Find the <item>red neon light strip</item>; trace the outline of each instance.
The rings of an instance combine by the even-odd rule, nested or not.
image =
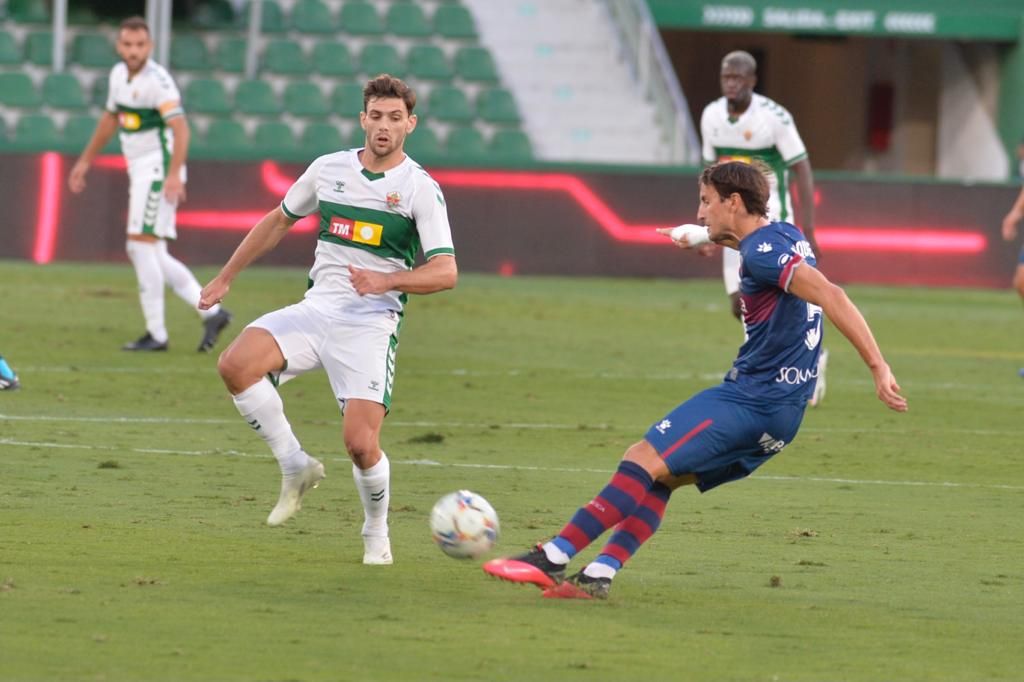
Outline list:
[[[38,264],[50,263],[53,258],[59,223],[60,185],[63,172],[62,160],[59,154],[54,152],[45,152],[40,157],[41,168],[37,209],[37,220],[33,253],[33,261]]]
[[[982,253],[987,248],[987,238],[979,233],[967,231],[918,230],[901,228],[872,229],[843,227],[833,227],[816,231],[816,239],[823,250],[916,253],[968,254]]]
[[[667,239],[653,230],[661,225],[628,224],[583,181],[576,176],[558,173],[471,171],[440,171],[431,173],[438,182],[459,187],[555,191],[568,193],[614,240],[628,243],[665,244]],[[824,227],[816,229],[816,238],[823,249],[835,251],[864,251],[957,254],[977,254],[987,249],[987,238],[979,232],[967,231],[920,230],[903,228],[877,228]],[[33,258],[38,264],[51,262],[57,236],[61,191],[62,161],[57,153],[42,154],[36,237]],[[264,215],[248,211],[178,211],[178,225],[200,229],[248,230]],[[268,191],[283,197],[295,180],[282,173],[273,160],[261,163],[261,178]],[[97,158],[93,164],[100,168],[124,169],[127,165],[120,155],[106,155]],[[300,220],[293,229],[298,232],[314,231],[318,224],[314,215]]]

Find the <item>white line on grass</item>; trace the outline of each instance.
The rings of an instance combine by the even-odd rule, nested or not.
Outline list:
[[[597,371],[568,373],[567,378],[579,380],[640,381],[648,382],[685,381],[720,382],[725,372],[661,372],[641,374],[625,372]],[[23,376],[37,373],[166,374],[170,373],[193,374],[197,371],[195,367],[154,367],[144,366],[136,367],[114,366],[52,366],[18,367]],[[540,372],[540,368],[497,370],[441,369],[435,370],[411,368],[403,368],[402,375],[427,376],[448,376],[481,378],[502,377],[527,377]],[[906,388],[931,391],[954,390],[979,390],[989,394],[1002,389],[1015,390],[1018,382],[1012,381],[994,386],[990,383],[944,382],[932,382],[904,380],[900,383]],[[865,378],[843,379],[843,384],[855,386],[873,386],[872,382]],[[552,372],[552,368],[544,368],[543,372]]]
[[[832,477],[755,475],[750,478],[757,481],[831,483],[850,485],[876,485],[947,488],[952,489],[982,489],[1022,491],[1024,486],[934,481],[913,481],[862,479],[851,479]],[[232,450],[196,450],[129,448],[100,444],[70,444],[40,441],[24,441],[0,437],[0,444],[38,448],[65,449],[146,454],[161,454],[195,456],[223,456],[262,459],[271,459],[269,454],[262,455]],[[496,464],[443,462],[427,459],[417,459],[405,460],[391,459],[391,463],[403,465],[495,470],[573,473],[593,473],[611,475],[611,469],[603,469]],[[348,457],[323,457],[326,461],[349,462]]]
[[[492,430],[497,429],[530,430],[626,431],[635,431],[643,427],[613,425],[605,423],[593,424],[578,423],[488,422],[431,421],[427,420],[405,421],[386,421],[388,426],[406,428],[439,428]],[[216,425],[241,423],[239,419],[196,418],[182,417],[135,417],[123,416],[93,417],[58,415],[12,415],[0,413],[0,421],[61,422],[147,424],[209,424]],[[801,433],[868,434],[914,433],[914,431],[901,428],[886,429],[874,427],[868,428],[809,427],[801,428]],[[927,428],[927,433],[952,433],[982,436],[1020,436],[1024,429],[993,429],[941,428],[932,426]]]

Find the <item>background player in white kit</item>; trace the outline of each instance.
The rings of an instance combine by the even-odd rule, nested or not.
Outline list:
[[[117,39],[117,51],[122,60],[111,69],[106,107],[89,142],[70,172],[68,185],[73,193],[85,190],[85,177],[93,160],[116,132],[120,132],[120,141],[128,167],[130,184],[126,250],[135,270],[147,333],[122,348],[131,351],[164,351],[169,346],[164,311],[164,286],[169,284],[176,294],[200,314],[205,329],[197,350],[209,351],[231,319],[230,313],[217,306],[198,312],[200,285],[189,269],[168,253],[167,241],[176,239],[176,206],[185,199],[185,163],[189,140],[189,130],[180,101],[180,94],[167,70],[149,59],[152,47],[148,26],[141,17],[130,17],[120,24]]]
[[[366,83],[360,122],[366,133],[366,148],[336,152],[317,158],[289,190],[282,202],[255,225],[217,276],[203,289],[200,308],[213,306],[226,295],[234,278],[248,265],[274,248],[299,217],[319,212],[320,228],[310,286],[301,302],[264,315],[248,326],[221,356],[217,367],[241,415],[269,445],[283,471],[280,497],[266,523],[280,526],[300,509],[302,495],[325,477],[323,464],[303,451],[287,420],[275,384],[322,366],[343,414],[343,440],[353,463],[353,476],[365,511],[363,564],[392,564],[387,519],[390,489],[389,459],[380,448],[380,429],[390,404],[400,323],[407,294],[430,294],[456,286],[457,269],[444,198],[437,183],[403,151],[405,137],[415,129],[415,95],[403,81],[384,74]],[[413,268],[414,257],[421,246],[426,262]]]
[[[820,259],[820,252],[814,234],[813,175],[807,152],[791,114],[782,106],[770,99],[753,91],[757,81],[755,58],[745,51],[733,51],[724,57],[721,64],[720,81],[722,96],[706,106],[701,117],[702,156],[705,165],[729,161],[752,162],[758,160],[769,169],[769,218],[799,225],[814,252]],[[738,251],[725,247],[723,251],[723,278],[734,316],[740,319],[740,256]],[[818,366],[818,380],[809,405],[816,406],[825,394],[825,372],[828,354],[823,349]],[[795,181],[799,197],[800,219],[796,220],[789,188],[791,179]]]

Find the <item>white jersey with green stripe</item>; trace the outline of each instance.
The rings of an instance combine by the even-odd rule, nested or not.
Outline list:
[[[772,171],[769,176],[770,194],[768,206],[769,216],[774,220],[792,222],[793,209],[789,190],[789,167],[807,157],[807,152],[791,114],[783,107],[769,98],[755,93],[746,111],[736,118],[730,117],[726,99],[722,97],[706,105],[701,118],[702,156],[706,164],[729,161],[741,161],[749,163],[756,159],[761,161]]]
[[[180,93],[166,68],[149,59],[138,73],[131,77],[125,62],[119,62],[111,69],[106,110],[118,116],[120,144],[129,167],[134,163],[144,159],[148,161],[156,155],[162,155],[165,160],[169,160],[173,144],[173,134],[165,122],[184,113],[180,103]]]
[[[444,196],[439,186],[423,168],[408,156],[397,166],[383,173],[373,173],[363,167],[358,157],[359,148],[321,156],[314,161],[288,191],[280,207],[287,216],[296,219],[318,211],[320,216],[318,240],[306,298],[337,315],[384,311],[402,312],[407,295],[397,291],[360,296],[352,286],[348,266],[381,272],[393,272],[411,269],[420,248],[427,260],[439,255],[455,255]]]

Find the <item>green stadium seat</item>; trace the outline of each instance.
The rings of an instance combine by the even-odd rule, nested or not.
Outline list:
[[[321,0],[298,0],[291,12],[291,24],[293,28],[302,33],[335,33],[337,26],[330,10]]]
[[[265,69],[271,73],[291,75],[308,73],[310,69],[310,64],[299,43],[285,39],[277,39],[269,42],[263,54],[263,64]]]
[[[379,43],[369,43],[363,47],[360,57],[361,71],[371,78],[384,73],[400,77],[405,74],[405,66],[395,47],[389,44]]]
[[[22,54],[12,34],[4,30],[0,30],[0,64],[10,65],[11,64],[21,64],[23,59]]]
[[[412,76],[426,80],[450,80],[454,74],[454,70],[447,60],[445,53],[436,45],[416,45],[409,49],[406,59],[409,71]]]
[[[359,35],[378,35],[384,33],[384,25],[373,4],[359,0],[354,0],[346,3],[342,6],[340,17],[340,27],[344,32]]]
[[[206,152],[212,155],[219,155],[232,156],[250,151],[251,144],[241,123],[231,119],[216,119],[211,122],[202,138],[201,148]]]
[[[448,158],[456,161],[481,159],[487,155],[487,143],[481,132],[477,128],[470,126],[452,127],[449,132],[445,146]]]
[[[516,104],[511,92],[502,88],[492,88],[480,91],[476,99],[477,115],[485,121],[503,124],[516,124],[521,121]]]
[[[348,148],[360,148],[365,146],[366,134],[364,130],[357,124],[350,133],[348,139]]]
[[[532,146],[526,134],[519,130],[505,129],[496,131],[489,145],[489,155],[493,159],[505,162],[520,162],[533,160]]]
[[[447,38],[458,39],[475,39],[477,35],[475,24],[472,16],[466,8],[456,4],[439,6],[433,17],[433,24],[435,32]]]
[[[69,73],[48,73],[44,79],[42,89],[44,103],[54,108],[70,110],[85,110],[88,106],[85,95],[77,78]]]
[[[326,76],[346,77],[354,75],[357,71],[347,44],[339,42],[323,41],[314,45],[312,53],[312,66],[315,71]]]
[[[293,131],[287,124],[279,121],[267,121],[259,123],[254,133],[253,144],[257,151],[266,155],[273,156],[293,153],[298,150],[298,145]]]
[[[67,10],[67,21],[69,26],[80,26],[94,28],[100,21],[91,7],[82,4],[78,2],[69,2]]]
[[[285,110],[296,116],[305,117],[323,117],[328,115],[330,111],[327,101],[319,87],[315,83],[307,82],[291,82],[286,85],[283,95]]]
[[[0,74],[0,105],[24,108],[35,109],[42,105],[42,99],[30,77],[26,73],[16,72],[5,72]]]
[[[209,30],[222,30],[232,28],[238,23],[239,19],[235,14],[232,4],[227,0],[207,0],[196,7],[191,13],[191,21],[199,28]]]
[[[119,59],[115,50],[114,44],[108,36],[97,34],[77,34],[73,40],[71,50],[71,61],[85,67],[108,69],[114,65]]]
[[[18,119],[14,134],[14,142],[20,149],[45,150],[59,150],[61,146],[61,137],[52,118],[43,114],[25,114]]]
[[[246,53],[246,41],[241,38],[221,38],[217,46],[216,53],[216,63],[218,68],[223,71],[231,73],[242,73],[245,67]]]
[[[35,31],[27,35],[25,39],[24,46],[25,59],[31,63],[40,66],[52,66],[53,36],[50,31]]]
[[[6,123],[4,119],[0,116],[0,150],[2,150],[8,146],[9,142]]]
[[[7,11],[10,18],[19,23],[49,23],[51,19],[49,4],[46,0],[8,0],[7,5]]]
[[[466,122],[474,119],[475,115],[467,97],[459,88],[452,86],[446,86],[438,85],[431,90],[428,100],[428,110],[431,116],[443,121],[456,122]]]
[[[279,4],[273,0],[262,0],[261,25],[261,32],[266,33],[283,33],[287,31],[288,27],[283,10]],[[239,12],[238,17],[239,27],[244,30],[248,27],[251,7],[247,2]]]
[[[170,62],[172,71],[209,71],[213,66],[207,46],[199,35],[192,33],[176,33],[172,38],[170,53]]]
[[[414,37],[423,37],[430,36],[433,32],[432,26],[427,20],[421,7],[416,3],[399,1],[391,3],[386,16],[386,23],[389,32],[396,35]]]
[[[431,127],[420,122],[412,133],[406,138],[404,146],[405,152],[415,160],[420,162],[436,160],[444,156],[444,151],[437,134]]]
[[[103,75],[94,79],[91,88],[91,104],[105,110],[107,101],[109,84],[109,80],[107,76]]]
[[[299,141],[299,149],[311,156],[318,156],[340,150],[344,145],[341,133],[337,126],[320,122],[313,122],[306,124]]]
[[[356,83],[343,83],[336,86],[333,91],[331,98],[331,108],[334,113],[346,119],[353,116],[357,116],[359,112],[363,111],[363,85]]]
[[[455,69],[458,75],[465,80],[486,83],[496,82],[500,79],[490,51],[485,48],[477,46],[465,46],[458,49],[455,56]]]
[[[69,117],[63,128],[62,134],[62,138],[65,148],[78,151],[82,150],[90,140],[95,130],[97,123],[97,119],[86,114]]]
[[[183,104],[186,111],[206,114],[223,115],[231,113],[233,109],[224,85],[219,80],[198,78],[193,80],[185,87]]]
[[[275,115],[281,113],[281,106],[271,86],[268,82],[257,80],[248,80],[240,82],[235,93],[235,105],[243,114],[262,115]]]

